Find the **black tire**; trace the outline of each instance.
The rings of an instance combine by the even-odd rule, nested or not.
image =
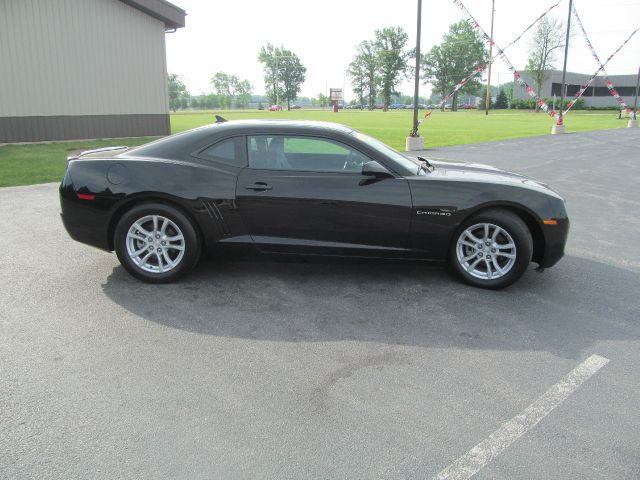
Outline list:
[[[193,224],[180,210],[169,205],[155,202],[142,204],[133,207],[122,216],[115,229],[114,236],[114,245],[117,256],[121,264],[132,276],[143,281],[151,283],[170,283],[180,278],[193,269],[199,260],[201,249],[200,240]],[[177,264],[168,271],[148,271],[136,264],[129,254],[127,242],[129,230],[133,227],[134,223],[143,218],[154,215],[164,217],[174,224],[182,235],[183,240],[176,241],[179,247],[183,247],[183,252],[179,258],[180,251],[172,249],[168,255],[175,256],[174,260],[178,259]],[[178,230],[170,230],[174,227],[168,226],[169,235],[175,234]],[[140,247],[144,246],[143,242],[135,240]],[[163,260],[156,257],[156,265]],[[165,263],[165,269],[169,265]]]
[[[499,289],[507,287],[517,281],[527,269],[531,261],[533,250],[533,242],[531,234],[527,226],[521,218],[513,212],[503,209],[490,209],[478,213],[461,224],[453,237],[449,257],[449,263],[454,273],[465,282],[476,287],[491,289]],[[506,273],[498,278],[479,278],[470,273],[462,264],[458,255],[458,241],[461,235],[469,228],[479,224],[490,224],[500,227],[511,237],[515,246],[515,260]],[[485,258],[487,253],[491,255],[491,251],[495,252],[496,249],[484,252]],[[509,262],[509,259],[502,258],[500,262]],[[484,270],[491,267],[485,264]],[[506,238],[501,232],[502,238]],[[478,260],[475,256],[473,260]]]

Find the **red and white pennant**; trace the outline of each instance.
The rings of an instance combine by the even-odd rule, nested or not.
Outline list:
[[[538,106],[545,112],[552,117],[555,117],[557,112],[550,107],[543,99],[539,97],[533,88],[526,83],[514,66],[506,56],[504,53],[504,49],[500,49],[486,32],[479,24],[464,5],[461,0],[453,0],[453,3],[459,7],[467,17],[473,27],[479,30],[486,42],[495,45],[498,50],[497,57],[501,59],[507,66],[514,76],[514,80],[523,88],[524,88],[531,97],[535,99]]]
[[[573,6],[572,11],[577,24],[583,35],[586,43],[592,55],[597,63],[600,67],[605,79],[605,83],[609,91],[616,99],[622,108],[630,109],[615,89],[612,83],[609,79],[603,65],[594,49],[581,20],[574,5]],[[571,109],[579,97],[579,95],[568,104],[567,112]]]
[[[454,90],[443,98],[438,107],[442,108],[445,103],[458,91],[465,85],[475,76],[479,74],[485,70],[487,66],[495,61],[495,57],[491,59],[487,65],[481,64],[472,72],[455,86]],[[502,51],[503,52],[514,44],[519,40],[538,22],[559,4],[563,0],[559,0],[535,19],[529,26],[524,29],[524,31],[508,44]],[[432,113],[430,112],[425,114],[425,118],[429,116]]]

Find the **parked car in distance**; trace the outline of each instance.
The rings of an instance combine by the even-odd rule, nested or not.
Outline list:
[[[384,104],[375,104],[374,107],[374,109],[384,109]]]
[[[300,106],[296,104],[295,104],[288,107],[292,110],[302,109],[301,108],[301,106]]]
[[[407,105],[399,103],[395,103],[390,105],[390,109],[405,109]]]
[[[340,124],[305,121],[259,120],[227,121],[219,117],[217,123],[157,140],[135,148],[113,147],[86,151],[70,157],[59,191],[63,224],[73,239],[116,254],[123,267],[134,277],[155,284],[177,280],[195,266],[203,252],[223,256],[243,254],[290,255],[324,255],[348,257],[382,257],[414,262],[427,261],[446,262],[461,279],[475,286],[494,289],[513,284],[534,261],[543,269],[554,265],[563,255],[569,227],[564,201],[553,189],[527,177],[484,165],[434,161],[406,156],[377,140]]]
[[[461,107],[464,109],[477,109],[477,106],[472,104],[465,104]]]
[[[280,105],[272,105],[269,107],[269,111],[280,111],[282,110],[282,106]]]

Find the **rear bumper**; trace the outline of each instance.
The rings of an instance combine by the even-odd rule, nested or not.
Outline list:
[[[78,199],[76,193],[70,185],[65,186],[64,183],[60,187],[60,193],[61,219],[64,226],[71,238],[79,242],[84,243],[103,250],[110,251],[111,249],[108,240],[108,219],[105,213],[100,210],[95,204]]]
[[[543,231],[545,240],[545,247],[543,257],[539,263],[539,266],[543,268],[548,268],[554,265],[564,256],[564,252],[568,236],[570,223],[567,217],[563,219],[558,219],[558,225],[544,225]]]

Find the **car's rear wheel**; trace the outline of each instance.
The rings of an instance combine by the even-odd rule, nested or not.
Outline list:
[[[498,209],[492,209],[478,214],[462,224],[455,235],[450,253],[450,262],[454,270],[465,282],[478,287],[493,289],[500,289],[512,284],[520,278],[526,270],[531,261],[533,246],[532,238],[527,226],[520,217],[510,211]]]
[[[114,246],[119,260],[125,269],[136,278],[153,283],[169,283],[189,272],[196,264],[199,258],[200,248],[198,236],[192,223],[184,214],[174,207],[159,203],[150,203],[136,206],[124,214],[116,226],[114,238]]]

